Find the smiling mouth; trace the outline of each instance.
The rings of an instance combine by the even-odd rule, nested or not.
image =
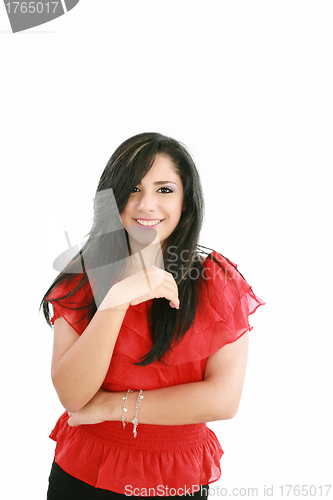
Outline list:
[[[139,225],[147,227],[151,227],[155,226],[164,220],[164,219],[145,220],[142,219],[134,219]]]

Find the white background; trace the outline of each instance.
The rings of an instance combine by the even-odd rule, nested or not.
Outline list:
[[[3,483],[11,486],[11,498],[44,499],[55,443],[47,438],[62,410],[49,378],[53,334],[38,311],[39,303],[56,274],[52,267],[53,259],[67,247],[63,231],[67,229],[73,242],[90,228],[91,199],[103,168],[116,147],[127,137],[145,131],[158,131],[186,143],[198,165],[205,194],[206,214],[200,244],[216,249],[235,262],[257,294],[268,303],[251,317],[250,352],[246,382],[238,415],[232,420],[209,424],[218,436],[226,453],[221,460],[222,479],[211,485],[217,497],[217,487],[234,488],[257,488],[259,498],[273,484],[273,498],[281,497],[280,485],[323,485],[332,483],[332,386],[332,292],[332,134],[333,128],[332,3],[327,1],[140,1],[82,0],[71,12],[49,23],[21,33],[12,34],[4,5],[0,5],[1,78],[0,83],[1,115],[0,128],[2,260],[1,441]],[[70,200],[77,200],[82,218],[69,209],[68,219],[61,218]]]

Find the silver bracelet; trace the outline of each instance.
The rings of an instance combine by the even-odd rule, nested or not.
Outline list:
[[[132,419],[133,427],[133,431],[134,437],[137,437],[137,431],[136,431],[138,424],[138,420],[137,415],[138,417],[138,412],[141,401],[144,397],[142,394],[143,392],[141,389],[137,398],[135,409],[135,415],[133,421]]]
[[[126,404],[128,396],[130,392],[134,392],[130,389],[128,389],[126,394],[127,395],[122,397],[122,400],[124,400],[124,402],[122,410],[122,415],[121,420],[123,425],[123,429],[125,428],[126,424],[125,420],[125,416],[124,413],[127,412]]]

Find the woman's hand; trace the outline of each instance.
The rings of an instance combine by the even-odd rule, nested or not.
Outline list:
[[[112,286],[99,308],[99,310],[113,307],[125,304],[133,306],[145,301],[156,298],[165,298],[169,300],[169,305],[174,308],[179,309],[180,305],[178,294],[178,287],[172,274],[155,266],[152,266],[128,277]]]
[[[100,389],[90,401],[79,411],[74,413],[68,412],[69,417],[68,424],[73,427],[85,424],[95,424],[103,422],[107,420],[107,411],[106,404],[110,405],[110,398],[105,397],[111,393]]]

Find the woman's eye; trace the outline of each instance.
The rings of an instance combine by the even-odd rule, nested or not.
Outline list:
[[[163,191],[162,194],[166,194],[174,192],[173,191],[170,187],[164,186],[165,187],[161,187],[158,191],[165,190],[167,191]],[[132,191],[133,192],[138,192],[136,191],[134,190],[139,190],[139,188],[135,187],[134,187]]]
[[[160,188],[159,192],[161,189],[166,190],[167,190],[167,193],[171,193],[174,191],[170,188],[165,186],[165,187]]]

